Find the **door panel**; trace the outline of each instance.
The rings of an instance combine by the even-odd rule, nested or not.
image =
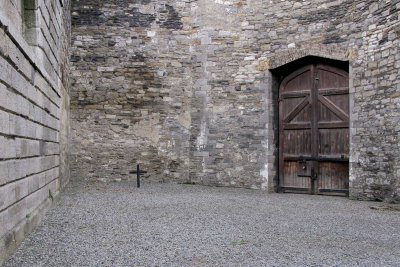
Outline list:
[[[323,65],[316,65],[316,67],[318,71],[318,75],[319,79],[318,86],[319,89],[334,88],[341,88],[345,87],[347,88],[349,86],[348,81],[348,73],[340,69],[334,67]]]
[[[334,95],[329,95],[323,94],[323,92],[321,89],[321,95],[322,95],[328,100],[334,103],[335,103],[336,106],[341,109],[344,113],[349,114],[349,108],[348,93],[344,94],[339,94],[342,92],[338,92],[338,94]]]
[[[299,191],[309,193],[311,193],[311,180],[307,177],[299,177],[298,174],[298,162],[296,161],[292,161],[286,160],[284,164],[285,174],[285,187],[287,192],[294,192]]]
[[[312,76],[311,72],[311,68],[306,67],[299,70],[293,73],[289,81],[288,79],[285,86],[284,92],[300,91],[303,89],[311,90],[312,84],[311,76]]]
[[[338,140],[348,140],[349,136],[348,137],[349,133],[348,129],[345,128],[341,129],[319,129],[319,140],[320,144],[319,149],[319,156],[335,156],[339,158],[343,155],[346,156],[349,154],[349,142],[338,142]]]
[[[348,186],[348,170],[349,172],[348,162],[319,162],[318,185],[318,193],[333,194],[341,195],[342,194],[347,194]]]
[[[299,112],[297,114],[291,122],[299,122],[297,123],[306,122],[310,122],[311,120],[311,107],[312,106],[308,105]]]
[[[300,154],[306,156],[311,156],[311,130],[307,129],[303,129],[305,130],[285,130],[284,132],[283,139],[283,145],[284,143],[283,150],[284,156],[290,156],[288,155],[296,156]]]
[[[318,104],[318,111],[319,109],[318,118],[318,122],[331,122],[335,121],[338,122],[342,121],[339,117],[338,115],[337,115],[322,103],[320,101]]]
[[[299,192],[323,194],[337,194],[348,195],[348,189],[349,119],[348,73],[340,69],[330,66],[319,64],[305,66],[286,77],[281,84],[279,94],[279,146],[279,167],[280,189],[285,192]]]

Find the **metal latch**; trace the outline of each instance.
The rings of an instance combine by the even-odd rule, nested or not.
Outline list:
[[[312,167],[312,162],[304,159],[300,159],[298,162],[298,176],[301,177],[311,177],[312,175],[311,171]]]

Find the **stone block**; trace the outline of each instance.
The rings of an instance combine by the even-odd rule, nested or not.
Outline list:
[[[0,239],[3,239],[8,231],[12,228],[11,223],[9,219],[9,217],[8,210],[3,210],[5,211],[0,212],[0,225],[3,227],[0,227]],[[4,245],[0,243],[0,247],[2,245],[6,247],[8,247],[12,244],[10,244],[13,239],[12,235],[11,237],[7,238],[7,239],[11,240],[7,242],[6,241]],[[4,252],[0,250],[0,253]],[[3,242],[5,241],[3,240],[2,240]]]
[[[0,150],[0,158],[7,159],[16,157],[16,144],[15,139],[6,137],[0,136],[0,147],[4,148]]]
[[[0,110],[0,133],[6,134],[10,134],[10,115],[9,113],[2,110]]]
[[[29,212],[27,210],[27,200],[26,198],[18,202],[11,206],[7,209],[9,217],[8,218],[8,222],[9,228],[16,226],[22,219],[24,219]],[[7,229],[10,230],[12,229]]]
[[[3,161],[1,162],[0,163],[0,186],[8,182],[9,180],[9,165],[8,161]]]
[[[14,183],[8,184],[2,187],[0,187],[0,210],[3,210],[24,197],[28,195],[28,181],[26,180],[21,180],[23,181],[18,181]]]
[[[6,109],[9,109],[10,107],[10,102],[12,102],[8,100],[10,100],[12,96],[11,97],[11,92],[7,90],[5,85],[0,82],[0,96],[1,94],[0,103],[0,107],[2,107]]]

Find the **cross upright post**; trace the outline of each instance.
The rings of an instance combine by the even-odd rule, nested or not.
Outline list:
[[[140,175],[143,174],[147,173],[147,171],[142,171],[141,172],[140,167],[138,163],[137,166],[136,171],[132,171],[131,173],[137,174],[137,188],[140,188]]]
[[[137,174],[137,188],[140,188],[140,168],[138,163],[137,165],[137,172],[136,170]]]

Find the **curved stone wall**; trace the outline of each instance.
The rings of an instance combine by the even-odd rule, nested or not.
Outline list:
[[[73,169],[76,177],[102,179],[128,178],[136,162],[142,162],[153,178],[183,182],[275,190],[277,173],[276,154],[277,147],[276,128],[276,90],[280,77],[273,69],[308,55],[347,61],[350,69],[351,117],[350,193],[352,197],[364,199],[392,199],[399,194],[399,144],[398,140],[399,100],[399,1],[263,1],[259,0],[235,1],[206,0],[169,2],[158,0],[136,1],[74,1],[73,14],[73,95],[72,100],[75,163]]]

